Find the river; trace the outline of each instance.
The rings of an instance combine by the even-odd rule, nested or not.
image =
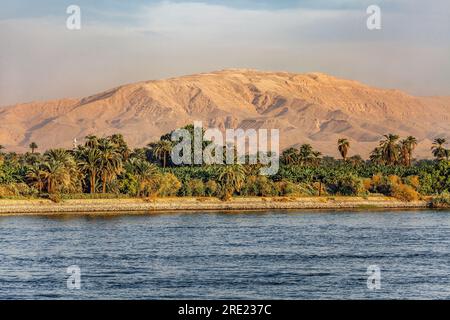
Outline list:
[[[450,299],[450,211],[417,210],[413,211],[274,211],[236,213],[212,212],[167,213],[143,215],[94,216],[0,216],[0,299],[351,299]],[[379,268],[376,281],[380,288],[369,289],[367,283],[369,265]],[[68,266],[76,266],[80,290],[68,285],[74,279],[67,271]]]

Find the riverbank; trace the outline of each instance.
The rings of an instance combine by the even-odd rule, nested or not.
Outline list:
[[[388,197],[284,197],[237,197],[227,201],[222,201],[216,198],[183,198],[135,199],[70,199],[57,203],[44,199],[9,200],[5,199],[0,199],[0,215],[20,215],[76,213],[85,214],[125,212],[131,212],[184,211],[196,210],[196,211],[219,210],[256,210],[279,209],[389,209],[426,208],[430,205],[428,201],[418,201],[406,202]]]

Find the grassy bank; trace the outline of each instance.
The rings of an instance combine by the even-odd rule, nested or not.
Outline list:
[[[58,203],[45,199],[7,199],[0,200],[0,215],[15,215],[52,214],[78,213],[82,214],[105,213],[120,213],[168,211],[194,211],[217,210],[258,210],[281,209],[371,209],[396,208],[400,209],[407,208],[426,208],[430,205],[427,200],[405,202],[389,197],[236,197],[228,201],[222,201],[216,198],[176,197],[178,198],[160,198],[152,199],[130,198],[108,199],[74,199],[64,200]]]

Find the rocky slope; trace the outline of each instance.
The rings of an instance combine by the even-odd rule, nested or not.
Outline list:
[[[215,72],[126,85],[92,96],[81,99],[71,99],[23,104],[0,108],[0,143],[9,150],[24,151],[32,140],[40,146],[40,151],[53,147],[71,147],[74,137],[81,141],[87,134],[105,135],[122,132],[132,146],[142,146],[175,128],[200,120],[206,125],[221,128],[279,128],[282,148],[309,142],[325,154],[337,155],[336,142],[339,137],[347,137],[352,141],[351,154],[359,153],[365,157],[384,133],[396,133],[403,136],[414,135],[421,141],[416,154],[421,157],[428,157],[432,139],[439,136],[449,137],[450,121],[450,97],[415,97],[400,91],[375,88],[354,81],[341,79],[320,73],[298,74],[279,72],[263,72],[252,70],[233,69]]]

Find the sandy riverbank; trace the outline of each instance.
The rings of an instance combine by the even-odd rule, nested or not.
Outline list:
[[[215,198],[179,198],[143,199],[79,199],[65,200],[59,203],[55,203],[49,200],[42,199],[22,200],[0,200],[0,215],[13,215],[54,214],[77,213],[83,214],[106,213],[143,212],[205,210],[256,210],[279,209],[372,209],[393,208],[397,209],[414,208],[428,208],[428,201],[403,202],[389,197],[371,197],[367,198],[357,197],[303,197],[299,198],[291,197],[257,197],[253,198],[235,198],[225,202]]]

